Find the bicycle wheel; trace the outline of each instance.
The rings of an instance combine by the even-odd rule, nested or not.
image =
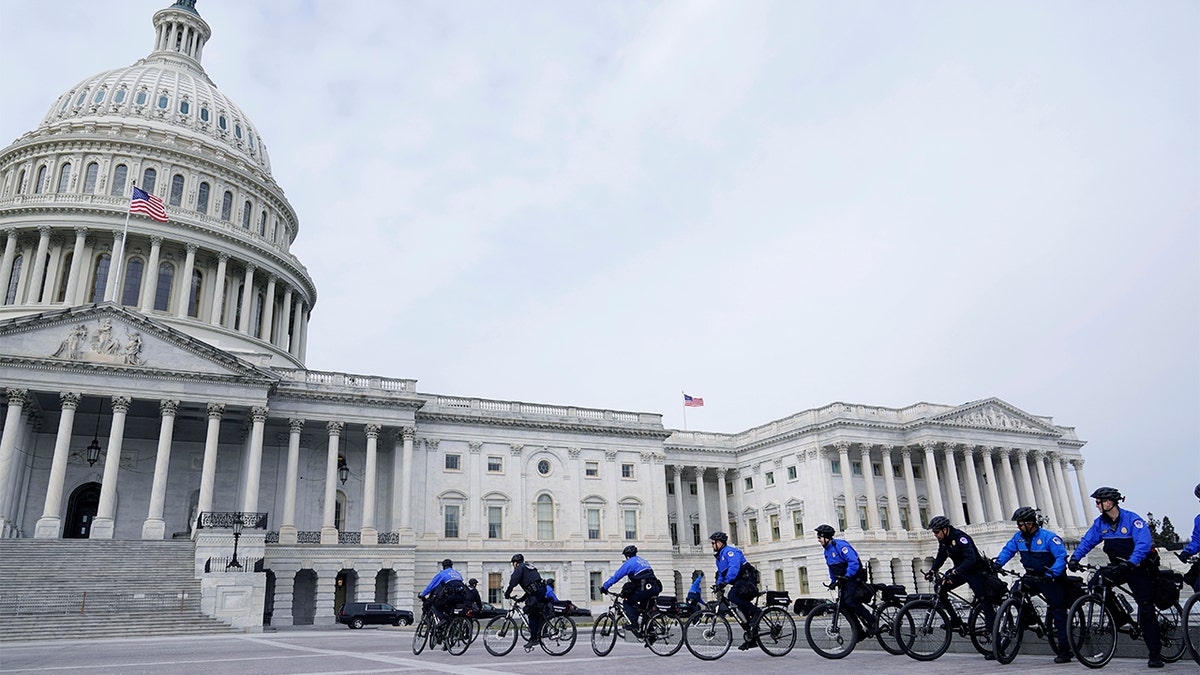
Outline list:
[[[979,654],[986,655],[992,653],[992,627],[987,624],[983,604],[973,605],[968,617],[969,634],[972,645]]]
[[[648,626],[645,637],[647,645],[653,653],[662,656],[671,656],[678,652],[683,644],[683,627],[678,618],[669,615],[659,614],[652,618]]]
[[[881,648],[893,655],[902,655],[904,651],[895,637],[895,620],[902,605],[899,601],[892,601],[879,606],[876,610],[874,616],[877,628],[876,639]]]
[[[471,634],[470,641],[473,643],[477,639],[482,627],[481,622],[476,618],[473,617],[469,619],[471,627]]]
[[[414,655],[420,655],[427,645],[431,626],[424,616],[418,624],[413,636],[412,649]]]
[[[542,627],[540,645],[547,654],[554,656],[563,656],[573,648],[577,638],[577,626],[569,616],[553,616],[546,620]]]
[[[1089,595],[1079,599],[1072,605],[1069,615],[1068,634],[1072,650],[1079,661],[1088,667],[1099,668],[1107,664],[1113,657],[1117,641],[1117,626],[1110,611],[1097,596]]]
[[[519,637],[520,632],[516,623],[506,615],[492,618],[483,630],[483,639],[486,650],[494,656],[506,656],[514,647]]]
[[[598,617],[593,625],[591,637],[591,646],[596,655],[602,657],[610,653],[614,646],[617,638],[616,622],[613,616],[607,612]]]
[[[1184,655],[1186,648],[1182,626],[1182,610],[1177,602],[1173,607],[1165,610],[1156,608],[1156,617],[1160,628],[1161,650],[1161,657],[1165,662],[1170,663],[1177,661]]]
[[[446,648],[449,653],[454,656],[458,656],[463,654],[471,644],[471,638],[472,632],[471,621],[468,617],[458,616],[451,619],[450,624],[446,627],[445,634]]]
[[[787,611],[779,607],[769,607],[762,611],[756,623],[758,644],[761,650],[772,657],[779,657],[788,654],[794,647],[796,640],[796,626],[794,621]]]
[[[1200,593],[1193,593],[1184,604],[1182,622],[1185,643],[1196,663],[1200,665]]]
[[[943,655],[949,647],[952,637],[952,623],[944,608],[935,605],[932,601],[916,600],[903,606],[897,616],[895,633],[899,644],[907,655],[919,661],[932,661]]]
[[[854,620],[840,611],[836,611],[836,604],[826,603],[811,610],[805,620],[805,636],[810,648],[823,657],[829,659],[840,659],[852,652],[858,640],[858,627]]]
[[[1023,601],[1011,597],[1002,604],[996,618],[992,636],[993,652],[997,661],[1002,664],[1010,664],[1019,652],[1024,632],[1022,627],[1021,616],[1023,609]]]
[[[727,619],[709,610],[704,610],[694,615],[685,626],[684,637],[685,644],[690,652],[699,659],[708,661],[720,659],[727,653],[732,644],[733,634]]]

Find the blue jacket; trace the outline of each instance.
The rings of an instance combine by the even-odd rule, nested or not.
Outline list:
[[[1065,547],[1060,537],[1046,529],[1040,528],[1027,537],[1019,531],[1008,541],[996,559],[998,565],[1003,565],[1019,553],[1022,564],[1028,572],[1043,574],[1052,577],[1059,577],[1066,570],[1067,556]]]
[[[716,555],[716,561],[717,573],[715,581],[718,584],[729,584],[734,582],[746,560],[742,552],[738,548],[725,544]]]
[[[463,577],[459,572],[452,568],[446,568],[434,576],[431,580],[428,585],[420,595],[424,598],[440,586],[451,581],[456,581],[463,582]]]
[[[547,584],[545,588],[545,598],[552,601],[559,601],[559,598],[555,595],[554,587]]]
[[[1103,514],[1096,518],[1089,530],[1082,537],[1079,545],[1070,557],[1077,561],[1081,559],[1098,544],[1103,542],[1103,550],[1110,558],[1117,557],[1127,559],[1132,565],[1139,565],[1149,553],[1153,545],[1149,528],[1143,519],[1135,513],[1121,508],[1115,523]]]
[[[703,579],[703,575],[701,574],[696,577],[691,586],[688,592],[689,596],[693,594],[700,596]]]
[[[653,571],[650,565],[645,559],[640,556],[635,555],[624,562],[616,571],[611,578],[602,585],[602,589],[606,591],[614,584],[627,575],[631,580],[644,578],[653,575]]]
[[[846,540],[833,539],[824,549],[825,560],[829,568],[830,579],[834,580],[839,576],[854,577],[861,568],[859,557],[854,548]]]
[[[1194,522],[1194,526],[1190,541],[1182,552],[1185,555],[1194,555],[1200,552],[1200,515],[1197,515]]]

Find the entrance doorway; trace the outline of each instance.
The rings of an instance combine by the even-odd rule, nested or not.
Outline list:
[[[101,484],[92,482],[80,486],[73,491],[68,502],[63,534],[63,538],[78,538],[85,539],[90,537],[90,529],[97,513],[101,489]]]

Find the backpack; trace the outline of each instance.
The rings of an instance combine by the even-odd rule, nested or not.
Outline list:
[[[1169,570],[1159,570],[1154,579],[1154,590],[1153,601],[1156,607],[1163,610],[1169,609],[1178,604],[1183,584],[1183,574]]]
[[[757,588],[761,582],[761,576],[759,570],[754,566],[748,562],[747,562],[742,565],[738,575],[739,579],[744,580],[751,584]]]

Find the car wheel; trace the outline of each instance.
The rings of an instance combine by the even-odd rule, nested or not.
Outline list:
[[[363,620],[359,617],[355,617],[349,625],[353,629],[361,629],[364,624]]]
[[[412,625],[413,621],[413,619],[411,618],[405,617],[401,619],[401,623],[406,626]]]

